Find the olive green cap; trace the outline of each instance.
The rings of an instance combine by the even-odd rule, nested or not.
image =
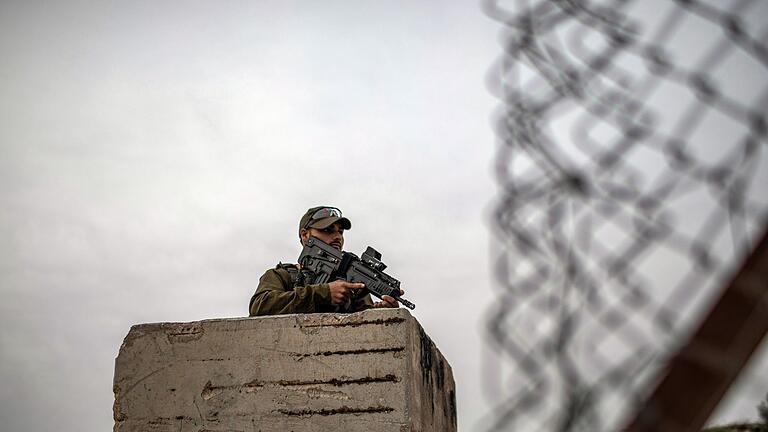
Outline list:
[[[325,229],[337,222],[341,224],[342,228],[347,230],[351,228],[351,224],[350,220],[342,216],[341,212],[338,208],[330,206],[319,206],[308,209],[307,212],[301,218],[299,226],[299,230],[309,228]],[[321,213],[326,213],[327,217],[323,217]]]

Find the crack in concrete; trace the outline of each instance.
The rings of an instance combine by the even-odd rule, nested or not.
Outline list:
[[[349,385],[361,385],[375,383],[397,383],[401,379],[393,374],[389,374],[381,377],[368,377],[349,379],[312,380],[289,380],[263,381],[255,380],[247,383],[236,385],[214,386],[209,380],[205,385],[201,392],[201,397],[206,401],[221,394],[227,390],[235,390],[249,392],[253,392],[266,387],[301,387],[323,385],[323,384],[338,387]]]
[[[121,391],[120,387],[116,385],[113,387],[113,391],[115,394],[116,404],[118,400],[121,400],[137,386],[147,379],[160,372],[172,366],[173,365],[166,365],[152,371],[136,381],[125,390]]]
[[[313,410],[309,409],[301,410],[286,410],[282,409],[276,410],[280,413],[289,416],[296,416],[300,417],[318,415],[325,416],[351,414],[363,414],[386,413],[393,412],[395,408],[380,406],[373,407],[355,408],[343,406],[342,407],[333,409],[327,409]]]
[[[300,326],[304,328],[321,327],[356,327],[366,325],[385,325],[398,324],[406,321],[406,319],[398,317],[393,318],[381,319],[366,321],[334,322],[324,322],[313,324],[300,324]]]
[[[352,379],[341,379],[335,378],[328,380],[285,380],[261,382],[257,381],[253,381],[244,385],[244,387],[251,387],[278,386],[287,387],[326,384],[336,386],[340,386],[356,384],[363,384],[385,382],[399,382],[399,378],[391,373],[382,377],[367,377]]]
[[[292,353],[290,354],[300,360],[307,357],[316,356],[348,355],[358,355],[372,353],[400,352],[404,351],[405,347],[395,347],[393,348],[385,348],[363,349],[349,350],[327,351],[311,353]]]
[[[204,329],[200,326],[184,326],[177,329],[173,329],[176,331],[169,331],[166,333],[169,343],[184,343],[194,341],[199,339],[204,336]]]

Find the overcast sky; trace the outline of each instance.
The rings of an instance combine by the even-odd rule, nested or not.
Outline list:
[[[0,414],[4,430],[104,431],[112,429],[112,379],[115,356],[131,324],[243,316],[261,273],[279,261],[294,262],[299,252],[297,221],[308,207],[324,204],[339,206],[353,223],[344,249],[358,253],[374,245],[417,307],[414,314],[454,368],[461,429],[468,430],[487,413],[492,395],[482,389],[481,365],[493,357],[482,345],[483,314],[493,302],[488,214],[496,191],[490,172],[495,146],[489,118],[497,102],[484,88],[483,77],[500,51],[495,24],[471,1],[420,1],[122,1],[2,1],[0,5],[0,235]]]
[[[488,118],[496,102],[484,89],[483,76],[498,52],[495,24],[472,2],[377,2],[206,1],[56,2],[3,1],[0,5],[0,234],[2,238],[0,285],[0,415],[6,430],[110,430],[114,357],[131,324],[243,316],[261,273],[278,262],[295,262],[299,252],[297,221],[308,207],[323,204],[338,205],[353,222],[346,249],[358,253],[373,244],[417,305],[415,315],[453,366],[457,383],[461,425],[466,428],[485,412],[479,382],[481,312],[492,302],[485,215],[495,192],[489,169],[495,144]]]

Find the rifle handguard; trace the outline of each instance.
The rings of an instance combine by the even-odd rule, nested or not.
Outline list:
[[[337,250],[312,235],[306,242],[298,261],[302,268],[312,274],[312,283],[326,283],[330,280],[339,278],[352,282],[365,283],[366,289],[355,291],[355,298],[361,297],[366,291],[380,298],[387,294],[412,311],[416,305],[400,296],[400,282],[383,271],[387,266],[380,261],[381,255],[378,251],[369,246],[363,254],[361,259],[354,254]]]

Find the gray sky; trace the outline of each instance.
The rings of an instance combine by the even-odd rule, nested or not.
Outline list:
[[[293,262],[298,255],[297,222],[306,208],[324,203],[341,207],[355,226],[347,235],[346,249],[358,253],[372,244],[418,306],[414,314],[454,368],[461,429],[468,430],[489,412],[489,394],[483,393],[481,365],[494,357],[482,344],[483,314],[494,301],[490,264],[491,246],[487,219],[496,188],[489,174],[495,147],[489,116],[498,103],[484,88],[483,78],[499,51],[496,23],[484,16],[475,2],[381,1],[271,1],[59,2],[5,1],[0,4],[0,254],[0,417],[6,430],[108,431],[112,426],[112,373],[117,350],[131,325],[144,322],[183,321],[247,315],[247,303],[263,271],[280,261]],[[753,406],[741,410],[753,416]]]
[[[347,236],[347,249],[359,253],[369,244],[377,248],[418,307],[414,313],[453,366],[459,391],[460,423],[466,429],[487,411],[480,395],[480,318],[492,300],[489,270],[489,238],[484,216],[495,192],[489,169],[495,144],[488,118],[496,102],[484,89],[483,76],[497,54],[496,25],[472,2],[448,2],[437,8],[432,2],[301,2],[279,1],[243,2],[6,2],[0,3],[0,235],[2,239],[0,283],[0,415],[7,430],[110,430],[113,362],[125,334],[133,323],[243,316],[261,273],[279,261],[292,262],[299,254],[296,223],[306,208],[320,204],[339,205],[355,225]]]

